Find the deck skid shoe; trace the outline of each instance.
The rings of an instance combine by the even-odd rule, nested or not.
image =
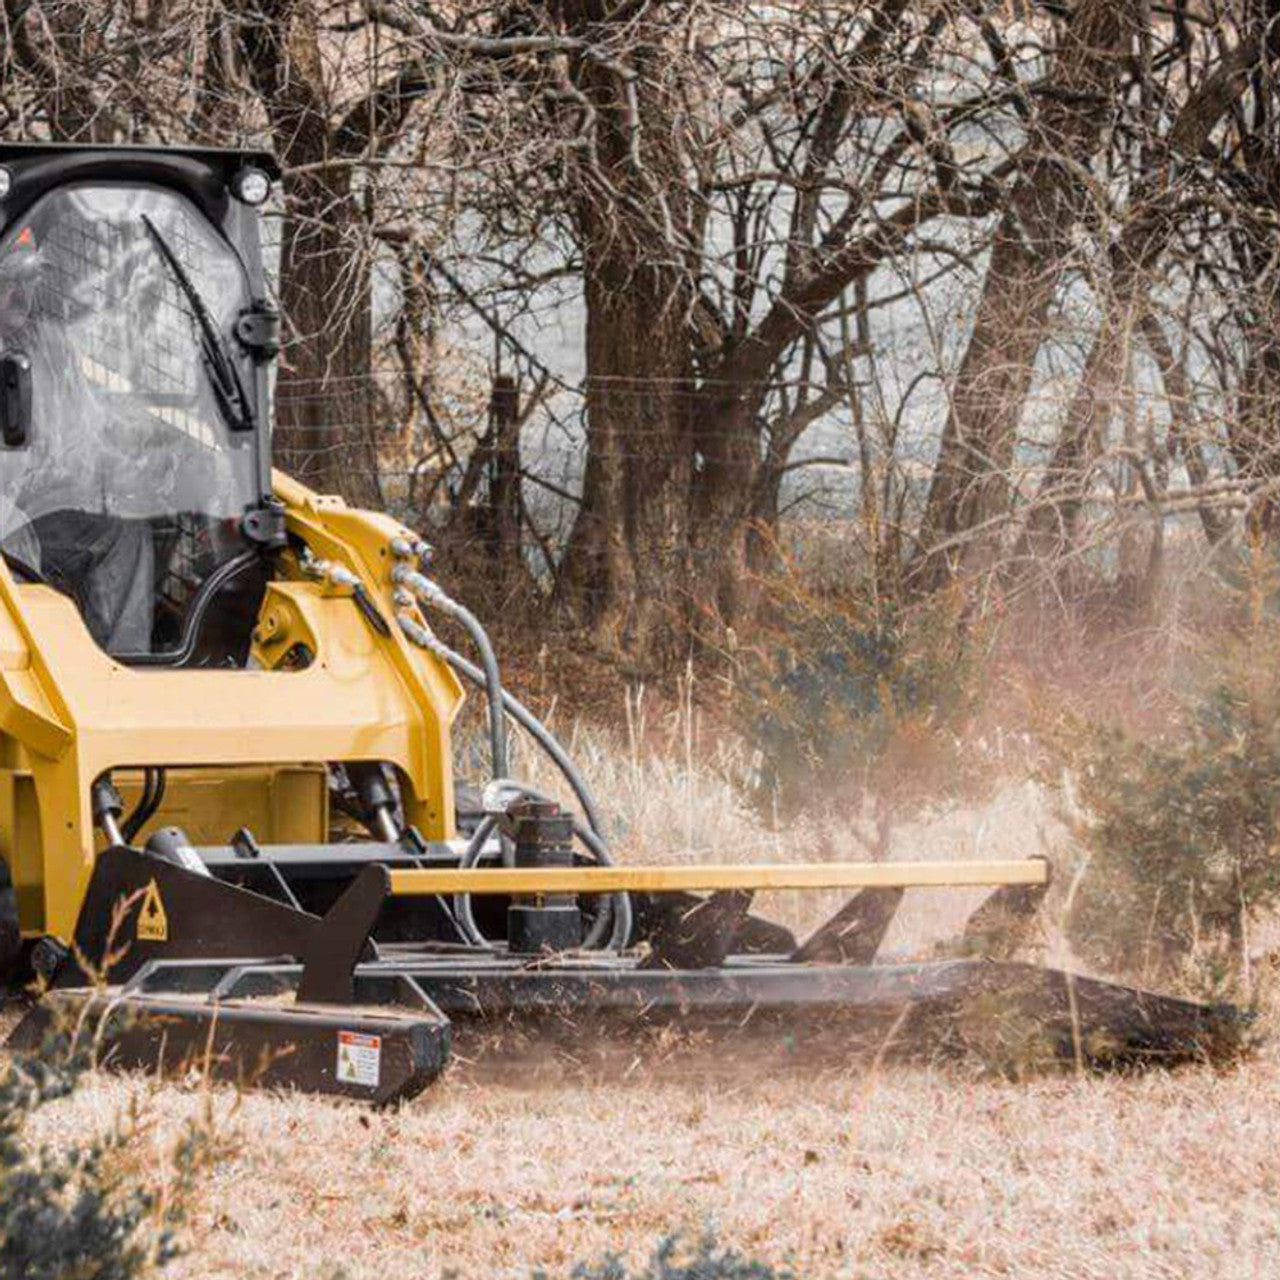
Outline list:
[[[449,1059],[451,1030],[448,1020],[412,983],[356,985],[353,972],[360,959],[377,957],[369,936],[387,895],[388,872],[377,864],[365,867],[322,918],[150,854],[123,846],[106,850],[97,861],[71,949],[45,997],[18,1024],[8,1042],[10,1049],[38,1051],[54,1037],[91,1049],[102,1066],[151,1069],[182,1075],[194,1070],[216,1079],[257,1087],[286,1086],[383,1105],[414,1096],[439,1075]],[[287,1002],[237,994],[225,986],[201,990],[180,980],[185,967],[217,964],[226,976],[261,962],[264,954],[299,960],[298,981]],[[162,990],[147,989],[146,978],[158,971],[179,975]],[[105,957],[106,973],[96,972],[94,957]]]

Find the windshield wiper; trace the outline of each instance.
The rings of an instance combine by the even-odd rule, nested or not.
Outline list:
[[[224,337],[218,328],[196,286],[169,244],[148,215],[142,214],[141,219],[173,276],[187,300],[201,333],[202,350],[217,402],[224,417],[233,430],[242,432],[254,430],[254,416],[249,401]]]
[[[0,550],[0,556],[10,571],[29,583],[47,586],[52,585],[44,575],[23,559],[5,550]]]

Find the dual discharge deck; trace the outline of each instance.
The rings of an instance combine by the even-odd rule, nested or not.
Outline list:
[[[216,1078],[351,1097],[382,1104],[413,1096],[439,1075],[449,1060],[453,1037],[479,1027],[535,1027],[539,1037],[626,1041],[652,1027],[673,1026],[757,1046],[779,1031],[794,1053],[844,1056],[890,1032],[899,1046],[939,1049],[979,1037],[1013,1054],[1101,1063],[1214,1054],[1239,1033],[1236,1012],[1026,965],[967,959],[907,964],[871,963],[904,888],[944,885],[993,885],[1006,905],[1036,904],[1048,880],[1045,862],[847,864],[741,867],[526,867],[462,870],[387,846],[261,849],[251,859],[233,850],[206,850],[198,869],[121,845],[98,858],[75,941],[45,999],[17,1027],[10,1044],[32,1049],[58,1025],[91,1028],[107,1064],[173,1070],[204,1069]],[[506,899],[544,912],[583,897],[624,892],[637,903],[634,943],[622,952],[516,951],[437,938],[375,941],[399,907],[428,897],[447,921],[451,895]],[[782,929],[748,913],[753,890],[857,888],[846,906],[801,946]],[[302,909],[289,885],[291,872],[347,857],[349,883],[322,916]],[[232,883],[233,878],[281,884],[292,903]],[[87,959],[111,956],[112,969],[95,985]]]

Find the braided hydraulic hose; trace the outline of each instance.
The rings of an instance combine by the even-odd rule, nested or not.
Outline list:
[[[484,627],[470,611],[447,594],[442,588],[402,560],[393,570],[392,578],[396,585],[405,588],[424,603],[436,607],[461,623],[468,632],[480,656],[484,675],[484,685],[489,705],[489,722],[491,753],[491,772],[494,779],[506,778],[507,760],[503,711],[503,694],[496,655]]]
[[[524,705],[504,690],[501,694],[502,706],[538,743],[564,776],[582,807],[587,822],[575,822],[575,832],[601,865],[615,865],[606,843],[600,811],[588,785],[558,740]],[[478,685],[486,683],[481,670],[439,640],[403,608],[396,615],[399,626],[410,641],[443,660],[465,678]],[[603,940],[605,929],[611,924],[608,947],[618,950],[624,949],[630,936],[633,918],[629,895],[620,893],[609,896],[607,909],[602,909],[584,941],[585,947],[598,947]],[[497,820],[488,814],[471,838],[461,864],[464,868],[476,865]],[[487,945],[475,924],[469,897],[459,896],[455,901],[456,916],[470,942]],[[521,784],[502,779],[495,783],[540,800],[546,797]]]

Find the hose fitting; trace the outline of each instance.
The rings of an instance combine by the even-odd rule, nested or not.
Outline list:
[[[346,567],[331,561],[317,558],[308,547],[304,547],[299,558],[300,569],[308,576],[319,581],[354,590],[362,586],[360,579]]]

